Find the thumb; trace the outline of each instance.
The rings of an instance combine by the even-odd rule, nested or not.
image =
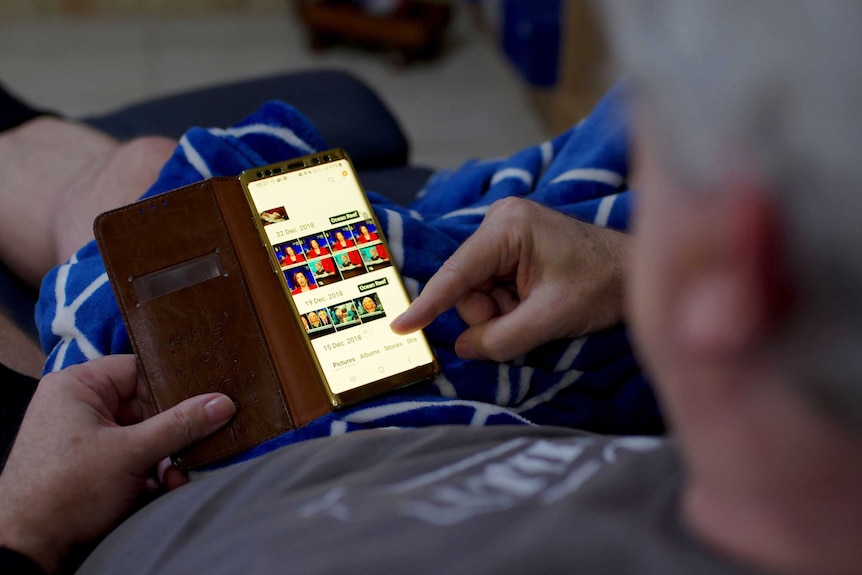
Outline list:
[[[469,328],[463,332],[455,342],[455,350],[458,356],[465,359],[489,359],[499,362],[508,361],[533,349],[542,343],[550,340],[546,322],[537,321],[535,314],[527,313],[526,305],[522,304],[509,313],[492,319],[486,322]]]
[[[134,452],[142,459],[138,462],[148,468],[153,466],[163,459],[172,455],[198,441],[210,435],[230,421],[236,411],[236,405],[228,396],[218,393],[210,393],[190,398],[134,426],[138,449]]]
[[[459,357],[466,359],[489,359],[500,362],[505,362],[524,354],[547,342],[566,336],[567,320],[568,313],[559,306],[547,303],[556,301],[555,289],[537,289],[508,312],[465,330],[455,342],[455,350]]]

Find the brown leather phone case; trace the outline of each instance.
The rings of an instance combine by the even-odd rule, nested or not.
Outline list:
[[[240,183],[236,178],[212,178],[99,215],[94,224],[95,236],[142,374],[148,385],[154,406],[160,412],[195,394],[217,391],[229,395],[238,405],[237,415],[227,427],[174,457],[181,468],[199,468],[236,454],[266,440],[307,423],[333,409],[303,333],[264,248]]]

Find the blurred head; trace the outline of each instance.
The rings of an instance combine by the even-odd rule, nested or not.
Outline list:
[[[316,239],[311,239],[309,243],[310,247],[314,250],[318,250],[319,248],[319,244]]]
[[[365,311],[369,313],[376,311],[376,304],[370,296],[367,296],[362,299],[362,306]]]
[[[857,55],[862,54],[862,5],[857,1],[764,0],[756,2],[689,0],[604,0],[600,3],[616,54],[628,74],[628,87],[633,96],[639,164],[637,231],[631,303],[636,339],[646,362],[659,379],[684,379],[684,363],[668,341],[680,288],[708,279],[703,262],[722,258],[761,258],[764,307],[750,321],[770,323],[752,349],[773,355],[785,381],[826,413],[862,425],[862,227],[862,160],[862,75]],[[731,235],[739,229],[750,230],[764,254],[748,254],[743,245],[721,251],[701,237]],[[703,302],[718,308],[737,295],[715,282],[712,295],[701,289]],[[712,336],[744,339],[747,325],[737,322],[737,331]],[[714,199],[718,194],[737,195],[736,205]],[[730,286],[733,274],[715,278]],[[724,206],[735,217],[722,219]]]
[[[302,287],[308,287],[308,280],[305,275],[302,271],[298,271],[294,273],[294,282],[297,286]]]

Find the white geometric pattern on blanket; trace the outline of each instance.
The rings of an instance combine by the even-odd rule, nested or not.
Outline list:
[[[348,423],[370,423],[401,414],[428,408],[436,408],[440,406],[440,402],[426,401],[402,401],[363,409],[349,413],[342,419]],[[509,409],[491,404],[465,400],[450,400],[445,403],[449,406],[469,407],[475,410],[470,426],[482,426],[491,415],[505,414],[517,419],[525,425],[535,425],[528,420],[512,413]]]
[[[614,204],[619,195],[620,194],[614,194],[605,197],[601,200],[593,223],[598,226],[605,227],[607,226]]]
[[[208,179],[213,176],[212,172],[206,162],[198,151],[194,147],[189,140],[187,135],[183,135],[179,141],[179,145],[183,152],[187,161],[204,179]]]
[[[458,209],[448,213],[444,214],[440,219],[450,218],[457,217],[473,215],[480,215],[484,216],[487,212],[490,207],[489,205],[483,205],[475,207]]]
[[[554,155],[553,143],[551,141],[547,141],[542,143],[539,147],[542,158],[542,167],[541,174],[542,176],[552,162]]]
[[[294,131],[286,127],[274,126],[260,123],[256,123],[244,126],[227,128],[210,128],[208,131],[212,134],[220,137],[229,136],[237,138],[252,134],[258,134],[271,136],[277,138],[307,154],[313,154],[316,150],[297,135]]]
[[[388,222],[388,228],[386,238],[389,244],[390,255],[397,266],[401,267],[404,263],[404,243],[403,220],[400,214],[394,210],[384,209]]]
[[[505,363],[500,363],[498,367],[498,374],[496,398],[497,405],[509,405],[512,401],[512,387],[509,375],[509,366]],[[518,404],[524,400],[529,389],[529,382],[534,371],[534,368],[527,366],[520,367],[519,385],[518,387],[519,391],[518,395],[513,403]]]
[[[586,335],[573,340],[560,358],[554,369],[557,372],[565,371],[569,369],[577,358],[588,338]]]
[[[609,170],[589,168],[579,168],[570,170],[556,177],[550,184],[555,184],[570,181],[593,181],[607,184],[613,187],[619,187],[625,180],[624,176]]]
[[[505,179],[510,178],[520,179],[528,188],[533,188],[533,174],[524,169],[518,168],[505,168],[495,173],[490,182],[490,186],[495,186]]]
[[[539,404],[548,403],[554,397],[577,382],[583,372],[576,370],[570,370],[563,376],[557,384],[551,387],[541,394],[535,396],[513,409],[518,413],[522,413],[528,411]]]
[[[72,342],[75,342],[82,353],[87,359],[93,359],[103,356],[76,325],[76,316],[77,312],[83,304],[95,291],[108,282],[107,273],[103,273],[90,283],[70,304],[66,306],[66,283],[70,266],[77,263],[76,253],[70,258],[69,262],[60,268],[55,285],[55,295],[57,303],[56,313],[51,325],[53,333],[63,336],[57,350],[51,371],[56,371],[63,366],[66,354]]]
[[[441,397],[454,399],[458,397],[455,385],[447,379],[445,375],[441,372],[433,381],[434,386],[437,388]]]

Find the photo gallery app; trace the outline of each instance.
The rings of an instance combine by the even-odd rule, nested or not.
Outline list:
[[[349,163],[344,160],[248,183],[248,189],[287,291],[332,392],[337,394],[433,362],[433,356],[422,335],[397,335],[389,327],[389,322],[408,308],[410,301],[391,259],[391,254]]]
[[[300,315],[300,320],[311,339],[352,328],[386,317],[386,309],[377,288],[388,285],[387,277],[372,273],[391,267],[388,251],[382,242],[375,223],[369,219],[355,223],[342,225],[273,245],[274,253],[284,275],[287,286],[298,307],[312,307]],[[322,288],[332,288],[324,291],[316,292]],[[361,281],[367,277],[371,282]],[[337,289],[343,285],[346,289]]]

